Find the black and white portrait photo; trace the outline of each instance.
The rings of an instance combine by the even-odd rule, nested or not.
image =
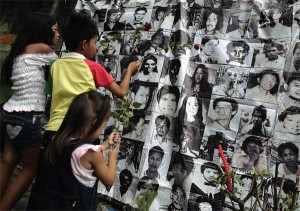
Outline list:
[[[171,184],[175,184],[183,188],[185,192],[189,192],[193,179],[194,173],[194,167],[195,167],[193,158],[191,156],[185,155],[179,152],[173,151],[171,160],[168,172],[167,179]]]
[[[198,157],[198,153],[200,149],[200,146],[204,130],[204,126],[202,112],[202,100],[194,96],[186,96],[183,100],[182,106],[180,107],[176,121],[176,127],[175,134],[177,141],[180,146],[180,152],[191,156]]]
[[[234,145],[236,136],[236,133],[232,131],[228,131],[216,129],[208,127],[206,127],[205,130],[203,137],[202,146],[201,144],[200,158],[205,160],[212,161],[216,163],[219,163],[221,158],[220,159],[218,147],[220,143],[220,145],[221,145],[228,162],[229,163],[231,163],[234,149]]]
[[[300,39],[300,7],[294,7],[293,10],[294,8],[293,14],[293,18],[292,33],[292,38],[299,39]]]
[[[279,43],[272,42],[270,43],[265,43],[263,47],[262,52],[258,54],[256,54],[255,58],[255,62],[254,67],[261,68],[263,67],[275,69],[282,69],[284,68],[285,60],[285,49],[283,44]]]
[[[295,182],[297,176],[300,176],[299,154],[300,143],[298,138],[298,140],[293,142],[294,141],[286,140],[288,141],[277,140],[273,142],[275,154],[276,161],[280,162],[278,166],[278,177],[282,177],[285,176],[285,178],[289,179]],[[274,165],[271,170],[271,174],[272,172],[274,176],[275,174],[276,166]]]
[[[181,30],[189,33],[193,33],[192,29],[191,23],[192,25],[191,19],[191,15],[192,15],[189,9],[185,6],[183,2],[180,2],[176,5],[175,10],[173,26],[172,30],[174,31]]]
[[[134,78],[136,80],[140,81],[158,83],[159,81],[159,79],[161,74],[164,61],[164,57],[152,55],[145,56],[140,67]]]
[[[272,69],[258,69],[254,71],[251,70],[249,77],[245,98],[251,100],[255,100],[255,101],[271,103],[275,104],[277,101],[278,90],[280,85],[280,75],[281,73]]]
[[[96,58],[97,62],[102,65],[105,70],[114,78],[117,79],[118,73],[118,60],[117,56],[111,55],[98,55]]]
[[[276,125],[274,137],[281,140],[285,140],[296,141],[300,140],[300,107],[294,106],[290,106],[285,110],[278,114],[278,120],[276,123]]]
[[[168,85],[177,86],[182,86],[184,78],[186,72],[186,68],[188,64],[188,60],[187,60],[183,57],[179,57],[181,58],[172,59],[168,59],[166,58],[164,63],[163,70],[161,75],[160,82],[161,83]]]
[[[156,146],[154,145],[159,145],[163,150],[171,153],[173,147],[174,135],[174,118],[169,117],[165,115],[159,115],[154,118],[155,129],[153,131],[153,135],[151,145]]]
[[[142,105],[139,107],[135,109],[139,110],[143,110],[145,111],[151,109],[152,101],[154,92],[156,87],[152,84],[146,83],[139,82],[141,83],[136,82],[131,86],[129,94],[130,99],[134,102],[140,103]]]
[[[124,138],[123,137],[121,141],[122,143],[122,147],[120,147],[119,155],[118,160],[117,167],[117,171],[120,172],[124,169],[126,169],[130,171],[133,176],[137,175],[139,168],[141,157],[142,150],[144,143],[139,141],[135,141],[130,139]]]
[[[147,206],[149,210],[159,210],[160,204],[157,198],[159,187],[159,183],[157,179],[148,176],[145,176],[141,177],[137,185],[137,191],[135,199],[136,203],[134,207],[136,207],[138,206],[137,202],[140,200],[144,200],[145,202],[147,199],[147,203],[144,208],[145,210]]]
[[[228,31],[225,36],[229,38],[246,39],[253,39],[254,37],[253,32],[251,32],[251,30],[253,31],[253,29],[249,27],[249,23],[251,18],[251,12],[248,12],[244,11],[237,14],[234,14],[229,21],[234,22],[235,19],[237,22],[237,27],[236,27],[232,30]],[[233,28],[230,24],[227,28],[227,31],[230,26]]]
[[[269,139],[251,135],[241,135],[236,141],[236,145],[234,153],[232,162],[232,166],[238,168],[242,171],[249,171],[255,169],[266,169],[267,165],[267,154],[266,147],[267,149]]]
[[[201,98],[210,99],[212,91],[213,85],[215,83],[216,73],[217,72],[215,68],[218,68],[215,66],[211,67],[211,65],[208,69],[207,65],[203,64],[198,64],[194,62],[190,62],[189,65],[184,81],[183,88],[182,92],[186,94],[187,95],[194,95],[198,97],[196,98]]]
[[[173,117],[175,116],[175,112],[177,111],[178,103],[180,95],[180,91],[178,87],[176,86],[171,86],[160,84],[158,85],[160,85],[158,89],[156,97],[157,105],[155,109],[155,111],[159,112],[159,113]]]
[[[219,41],[219,39],[218,38],[210,37],[203,37],[196,35],[194,40],[194,44],[199,44],[200,42],[200,47],[197,51],[193,49],[192,52],[192,54],[190,60],[201,63],[216,64],[218,63],[218,57],[217,52]]]
[[[236,100],[229,98],[224,97],[220,97],[214,99],[210,101],[210,105],[208,115],[206,119],[206,126],[221,129],[237,131],[236,124],[235,126],[234,121],[232,121],[235,117],[238,111],[239,106]]]
[[[146,115],[144,111],[140,110],[134,110],[133,113],[134,117],[133,115],[129,120],[129,122],[133,124],[136,127],[134,128],[130,127],[126,128],[126,127],[123,129],[122,136],[128,138],[136,140],[143,141],[144,142],[145,140],[149,125],[149,118],[148,116],[146,120]]]
[[[158,6],[159,7],[154,7],[152,11],[153,11],[151,19],[151,23],[150,21],[152,28],[150,30],[156,31],[160,29],[163,23],[166,19],[166,18],[170,13],[170,9],[168,7],[164,7]]]
[[[203,24],[199,30],[196,30],[196,33],[202,35],[202,36],[207,35],[220,36],[224,37],[224,33],[219,30],[222,28],[222,21],[223,23],[222,14],[222,10],[219,10],[208,8],[204,11],[206,12],[203,15],[203,20],[204,20]]]
[[[249,44],[244,41],[238,40],[240,41],[227,41],[219,39],[220,42],[219,45],[222,50],[219,54],[219,58],[218,63],[226,64],[231,65],[245,67],[251,67],[252,58],[253,54],[253,49]]]
[[[118,39],[117,37],[121,37],[121,33],[117,32],[110,32],[102,35],[102,39],[104,39],[104,35],[105,36],[110,39],[106,46],[100,46],[100,50],[101,54],[108,55],[119,55],[120,51],[121,43]]]
[[[121,22],[120,19],[123,14],[124,11],[119,8],[111,8],[107,10],[106,19],[106,21],[104,23],[104,31],[123,31],[125,28],[125,22]]]
[[[244,109],[246,107],[243,107],[241,114],[239,129],[240,127],[239,132],[245,134],[249,134],[259,136],[267,137],[271,137],[274,126],[276,113],[275,114],[275,110],[271,109],[267,109],[264,105],[261,104],[254,107],[250,107],[251,109],[252,110]]]
[[[290,49],[290,51],[288,55],[287,61],[285,66],[284,71],[291,72],[299,72],[300,70],[300,42],[295,42]]]
[[[120,56],[122,55],[118,56],[119,62],[119,68],[120,74],[118,74],[118,76],[116,80],[117,81],[121,81],[125,77],[127,70],[128,67],[130,63],[136,61],[140,61],[142,59],[141,56]]]
[[[245,97],[245,93],[247,86],[247,82],[249,71],[249,69],[237,67],[235,66],[220,66],[220,67],[217,73],[218,74],[217,78],[217,82],[214,86],[213,89],[212,94],[217,95],[219,95],[231,98],[241,98],[241,99]]]
[[[204,178],[200,181],[197,181],[191,185],[190,193],[189,197],[188,206],[188,210],[200,210],[219,211],[223,210],[221,205],[223,198],[221,194],[217,188],[217,186],[213,181],[212,177],[219,178],[219,176],[222,172],[221,168],[216,164],[211,162],[206,162],[204,163],[195,167],[199,168],[201,177]]]
[[[114,189],[113,193],[113,197],[118,200],[126,204],[131,203],[134,199],[135,194],[133,186],[134,186],[133,181],[134,183],[134,178],[130,170],[126,169],[122,169],[124,170],[120,171],[118,181],[119,181],[117,185],[116,183]]]
[[[262,22],[262,16],[260,22],[258,25],[258,37],[266,39],[271,38],[291,38],[291,33],[292,27],[291,29],[292,21],[291,16],[292,10],[288,8],[288,5],[282,2],[283,3],[275,3],[265,8],[266,16],[264,20]]]
[[[291,106],[295,106],[300,107],[300,72],[288,72],[290,73],[285,72],[283,75],[284,81],[282,92],[279,94],[278,101],[279,110],[280,112],[285,110],[286,109]]]
[[[131,55],[144,55],[142,56],[153,55],[151,54],[162,56],[166,54],[164,47],[165,48],[169,42],[170,38],[170,33],[168,32],[164,32],[163,30],[159,30],[155,32],[154,33],[150,32],[147,33],[148,37],[147,36],[146,40],[141,40],[139,43],[135,44],[131,51]]]
[[[185,44],[193,42],[192,41],[190,34],[183,30],[178,30],[174,32],[172,32],[170,40],[170,46],[172,46],[172,47],[168,52],[166,55],[168,57],[172,58],[172,59],[180,57],[184,55],[185,55],[189,56],[191,51],[191,47]]]
[[[126,11],[121,18],[120,21],[126,23],[126,30],[134,30],[147,22],[148,22],[149,24],[152,11],[152,9],[144,7],[137,7],[136,9],[132,8],[126,8]]]
[[[164,163],[162,163],[162,162],[165,155],[165,151],[159,146],[155,146],[151,148],[150,149],[148,152],[146,164],[144,165],[145,169],[142,174],[143,176],[147,176],[151,178],[160,179],[165,179],[167,174],[167,170],[162,166],[166,165],[166,159]],[[167,157],[169,157],[168,162],[170,162],[170,156]]]

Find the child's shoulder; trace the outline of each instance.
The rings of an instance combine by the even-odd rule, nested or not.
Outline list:
[[[36,44],[31,44],[27,46],[24,53],[27,54],[46,54],[53,53],[53,49],[48,45],[43,43],[34,43]]]

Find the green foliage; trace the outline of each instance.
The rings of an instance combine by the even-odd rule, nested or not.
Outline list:
[[[153,201],[157,195],[158,194],[157,191],[152,191],[146,195],[142,196],[138,196],[136,200],[138,206],[138,210],[143,211],[149,211],[149,209]]]
[[[131,122],[130,123],[130,118],[133,117],[133,109],[138,108],[142,105],[141,104],[136,102],[133,102],[129,101],[127,97],[123,97],[122,99],[118,99],[117,103],[116,104],[117,109],[116,110],[112,112],[111,116],[115,119],[116,123],[114,129],[119,131],[121,125],[126,128],[130,128],[135,129],[135,125]]]
[[[180,42],[171,42],[168,47],[167,47],[164,49],[167,53],[170,50],[173,54],[177,51],[179,51],[185,53],[186,53],[186,48],[191,48],[193,47],[193,43],[191,42],[185,42],[185,43],[178,41]]]
[[[113,35],[107,35],[103,36],[101,42],[100,40],[100,45],[104,47],[108,47],[109,42],[112,41],[119,41],[117,42],[121,43],[123,39],[121,34],[119,33],[117,33]]]

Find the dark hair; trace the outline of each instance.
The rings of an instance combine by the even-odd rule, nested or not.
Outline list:
[[[184,169],[187,171],[187,174],[190,174],[192,171],[194,167],[194,162],[192,157],[182,154],[178,152],[174,152],[172,164],[172,166],[175,166],[176,164],[180,164],[183,168]]]
[[[159,153],[161,156],[162,159],[164,157],[164,153],[163,149],[159,146],[155,146],[150,149],[148,154],[149,156],[153,154],[154,153]]]
[[[191,39],[190,38],[189,34],[182,30],[178,30],[174,32],[171,35],[171,42],[188,42],[186,43],[190,42]]]
[[[168,117],[164,115],[161,115],[157,116],[155,120],[155,124],[159,123],[158,122],[158,121],[162,121],[165,122],[166,125],[169,130],[170,128],[170,121],[169,117]]]
[[[43,43],[49,45],[54,45],[53,40],[55,34],[52,29],[52,26],[56,24],[56,20],[51,16],[47,14],[38,12],[33,12],[35,13],[30,13],[22,24],[20,24],[21,28],[17,33],[17,35],[12,45],[11,44],[11,49],[8,55],[4,61],[1,72],[1,80],[6,82],[12,86],[11,80],[13,64],[16,57],[20,55],[25,49],[29,44]]]
[[[110,99],[108,96],[104,96],[100,93],[94,90],[93,90],[77,95],[73,100],[56,134],[50,144],[46,152],[46,156],[48,160],[53,164],[57,155],[62,153],[63,148],[72,144],[85,140],[96,131],[110,112]]]
[[[284,47],[282,44],[276,43],[266,43],[263,48],[263,52],[266,54],[269,49],[273,47],[276,47],[278,51],[283,51]]]
[[[140,190],[142,186],[149,182],[151,183],[154,188],[155,191],[158,191],[159,185],[158,181],[154,178],[152,178],[148,176],[145,176],[141,178],[138,183],[137,188],[138,192]]]
[[[120,60],[121,72],[124,68],[125,70],[131,62],[138,61],[138,57],[136,56],[125,56]],[[123,75],[123,72],[122,73]]]
[[[219,174],[223,172],[222,171],[220,167],[216,164],[212,162],[207,162],[201,165],[201,171],[202,175],[204,171],[207,167],[208,168],[217,170]]]
[[[182,3],[178,3],[176,6],[176,10],[175,11],[173,24],[176,24],[181,18],[182,17],[188,18],[189,20],[188,26],[190,25],[191,19],[191,15],[189,11],[184,7],[183,8]]]
[[[228,43],[226,47],[228,53],[230,51],[235,47],[242,47],[242,48],[245,50],[243,51],[248,53],[250,49],[250,47],[246,42],[242,41],[232,41]]]
[[[130,124],[134,124],[136,126],[140,120],[141,118],[145,120],[145,112],[140,110],[134,110],[133,113],[134,116],[133,116],[129,118],[129,122]],[[124,127],[122,134],[123,135],[125,135],[133,131],[134,130],[133,128],[129,126],[130,127]]]
[[[196,124],[197,124],[201,125],[203,120],[202,111],[202,99],[195,96],[187,95],[184,99],[181,108],[179,110],[178,115],[178,119],[181,123],[185,123],[187,120],[186,108],[187,100],[192,97],[196,99],[198,103],[198,110],[195,116],[195,120]]]
[[[291,106],[289,107],[279,115],[278,116],[278,120],[282,122],[283,122],[288,115],[296,115],[300,114],[300,107],[295,106]]]
[[[156,73],[158,72],[157,67],[157,59],[154,55],[150,55],[148,56],[144,59],[140,69],[139,72],[143,72],[148,70],[146,69],[145,65],[148,60],[152,60],[156,63],[156,67],[154,68],[153,72],[157,72]]]
[[[192,79],[191,88],[193,89],[195,87],[196,83],[195,76],[199,68],[200,69],[201,69],[203,73],[203,76],[201,80],[200,87],[200,92],[198,93],[193,93],[198,95],[200,95],[196,97],[203,97],[207,95],[210,95],[212,91],[212,88],[208,81],[208,68],[203,64],[198,64],[195,69],[194,74],[193,72]]]
[[[116,8],[110,8],[112,9],[108,9],[106,16],[108,18],[112,15],[110,14],[121,12],[121,10]]]
[[[145,7],[138,7],[135,11],[136,14],[138,11],[145,11],[146,14],[147,12],[147,8]]]
[[[133,179],[132,173],[127,169],[123,169],[120,173],[119,176],[120,178],[126,176],[129,178],[130,182],[131,183]]]
[[[288,85],[293,81],[295,80],[300,81],[300,73],[298,72],[284,72],[283,76],[286,83]]]
[[[257,80],[259,77],[260,81],[264,75],[268,74],[273,75],[276,79],[276,85],[270,90],[270,94],[272,94],[272,95],[276,93],[277,91],[278,93],[278,90],[280,82],[279,74],[274,71],[275,70],[269,69],[267,69],[263,71],[257,75]]]
[[[102,22],[101,18],[101,14],[102,15],[100,10],[96,10],[94,13],[93,18],[97,17],[95,16],[98,15],[98,22]]]
[[[294,47],[293,50],[293,56],[295,52],[298,48],[300,51],[300,42],[297,42]]]
[[[204,37],[203,37],[201,41],[201,44],[204,45],[209,41],[211,40],[215,40],[218,41],[219,44],[219,42],[218,38],[206,37],[208,36]]]
[[[242,144],[241,149],[242,150],[247,154],[248,153],[246,149],[248,144],[249,143],[251,142],[256,144],[258,145],[260,149],[258,150],[260,150],[259,153],[260,155],[264,150],[264,149],[262,145],[261,141],[258,137],[254,136],[250,136],[248,137],[244,140]]]
[[[176,98],[176,104],[178,104],[180,93],[178,87],[176,86],[163,85],[158,91],[157,94],[157,101],[159,102],[161,97],[164,95],[169,94],[174,94]]]
[[[172,186],[172,191],[173,195],[179,188],[183,193],[185,201],[186,199],[186,194],[183,188],[180,186],[174,183]]]
[[[267,116],[267,111],[265,107],[266,106],[260,105],[258,106],[256,106],[253,111],[252,113],[252,117],[255,113],[257,114],[257,113],[261,115],[259,115],[262,119],[262,123],[263,122],[266,120]],[[254,115],[257,116],[258,116],[258,115]]]
[[[155,10],[155,15],[154,16],[157,21],[158,21],[158,15],[160,12],[164,12],[166,15],[167,11],[167,8],[165,7],[157,7],[156,12]]]
[[[176,58],[178,59],[169,60],[168,63],[168,71],[170,75],[170,70],[174,69],[178,72],[180,71],[181,63],[180,59]]]
[[[149,89],[149,97],[145,106],[144,109],[137,109],[140,110],[147,110],[149,107],[151,103],[154,90],[154,87],[146,86],[143,87],[145,87]],[[130,91],[136,95],[136,94],[140,87],[144,85],[141,85],[142,83],[135,82],[132,86],[130,90]]]
[[[283,152],[285,149],[289,149],[293,151],[297,156],[298,158],[299,154],[299,149],[294,143],[290,142],[288,142],[280,144],[278,148],[277,149],[278,154],[281,158],[283,156]]]
[[[90,17],[74,12],[72,13],[71,13],[64,25],[62,29],[62,36],[65,42],[66,48],[66,49],[70,51],[74,51],[79,47],[80,43],[81,42],[85,40],[88,42],[94,37],[100,38],[99,37],[99,32],[96,24]]]
[[[238,109],[238,105],[237,103],[234,99],[222,97],[220,98],[218,98],[213,101],[213,109],[216,109],[217,104],[220,102],[226,102],[230,103],[232,107],[232,111],[236,111]]]
[[[221,19],[222,16],[219,15],[221,11],[217,10],[210,10],[206,12],[204,19],[205,20],[204,23],[204,27],[206,30],[206,23],[208,18],[211,14],[215,14],[217,17],[217,22],[216,26],[214,30],[217,30],[221,28],[222,20],[221,21],[222,17]]]
[[[163,46],[164,48],[165,41],[165,37],[162,30],[160,29],[158,30],[156,30],[158,31],[154,33],[151,37],[151,41],[152,41],[156,38],[154,37],[161,37],[162,39],[162,43],[158,46],[162,48]]]

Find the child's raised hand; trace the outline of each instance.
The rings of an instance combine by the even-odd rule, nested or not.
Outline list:
[[[108,140],[109,146],[115,145],[115,144],[119,143],[120,137],[120,133],[118,132],[113,132],[109,135]]]
[[[117,143],[110,147],[110,151],[108,153],[109,160],[113,159],[116,160],[117,160],[119,151],[119,144]]]
[[[133,61],[135,62],[131,62],[128,66],[128,71],[132,72],[131,73],[131,75],[134,75],[138,69],[141,64],[141,62],[139,61]]]

